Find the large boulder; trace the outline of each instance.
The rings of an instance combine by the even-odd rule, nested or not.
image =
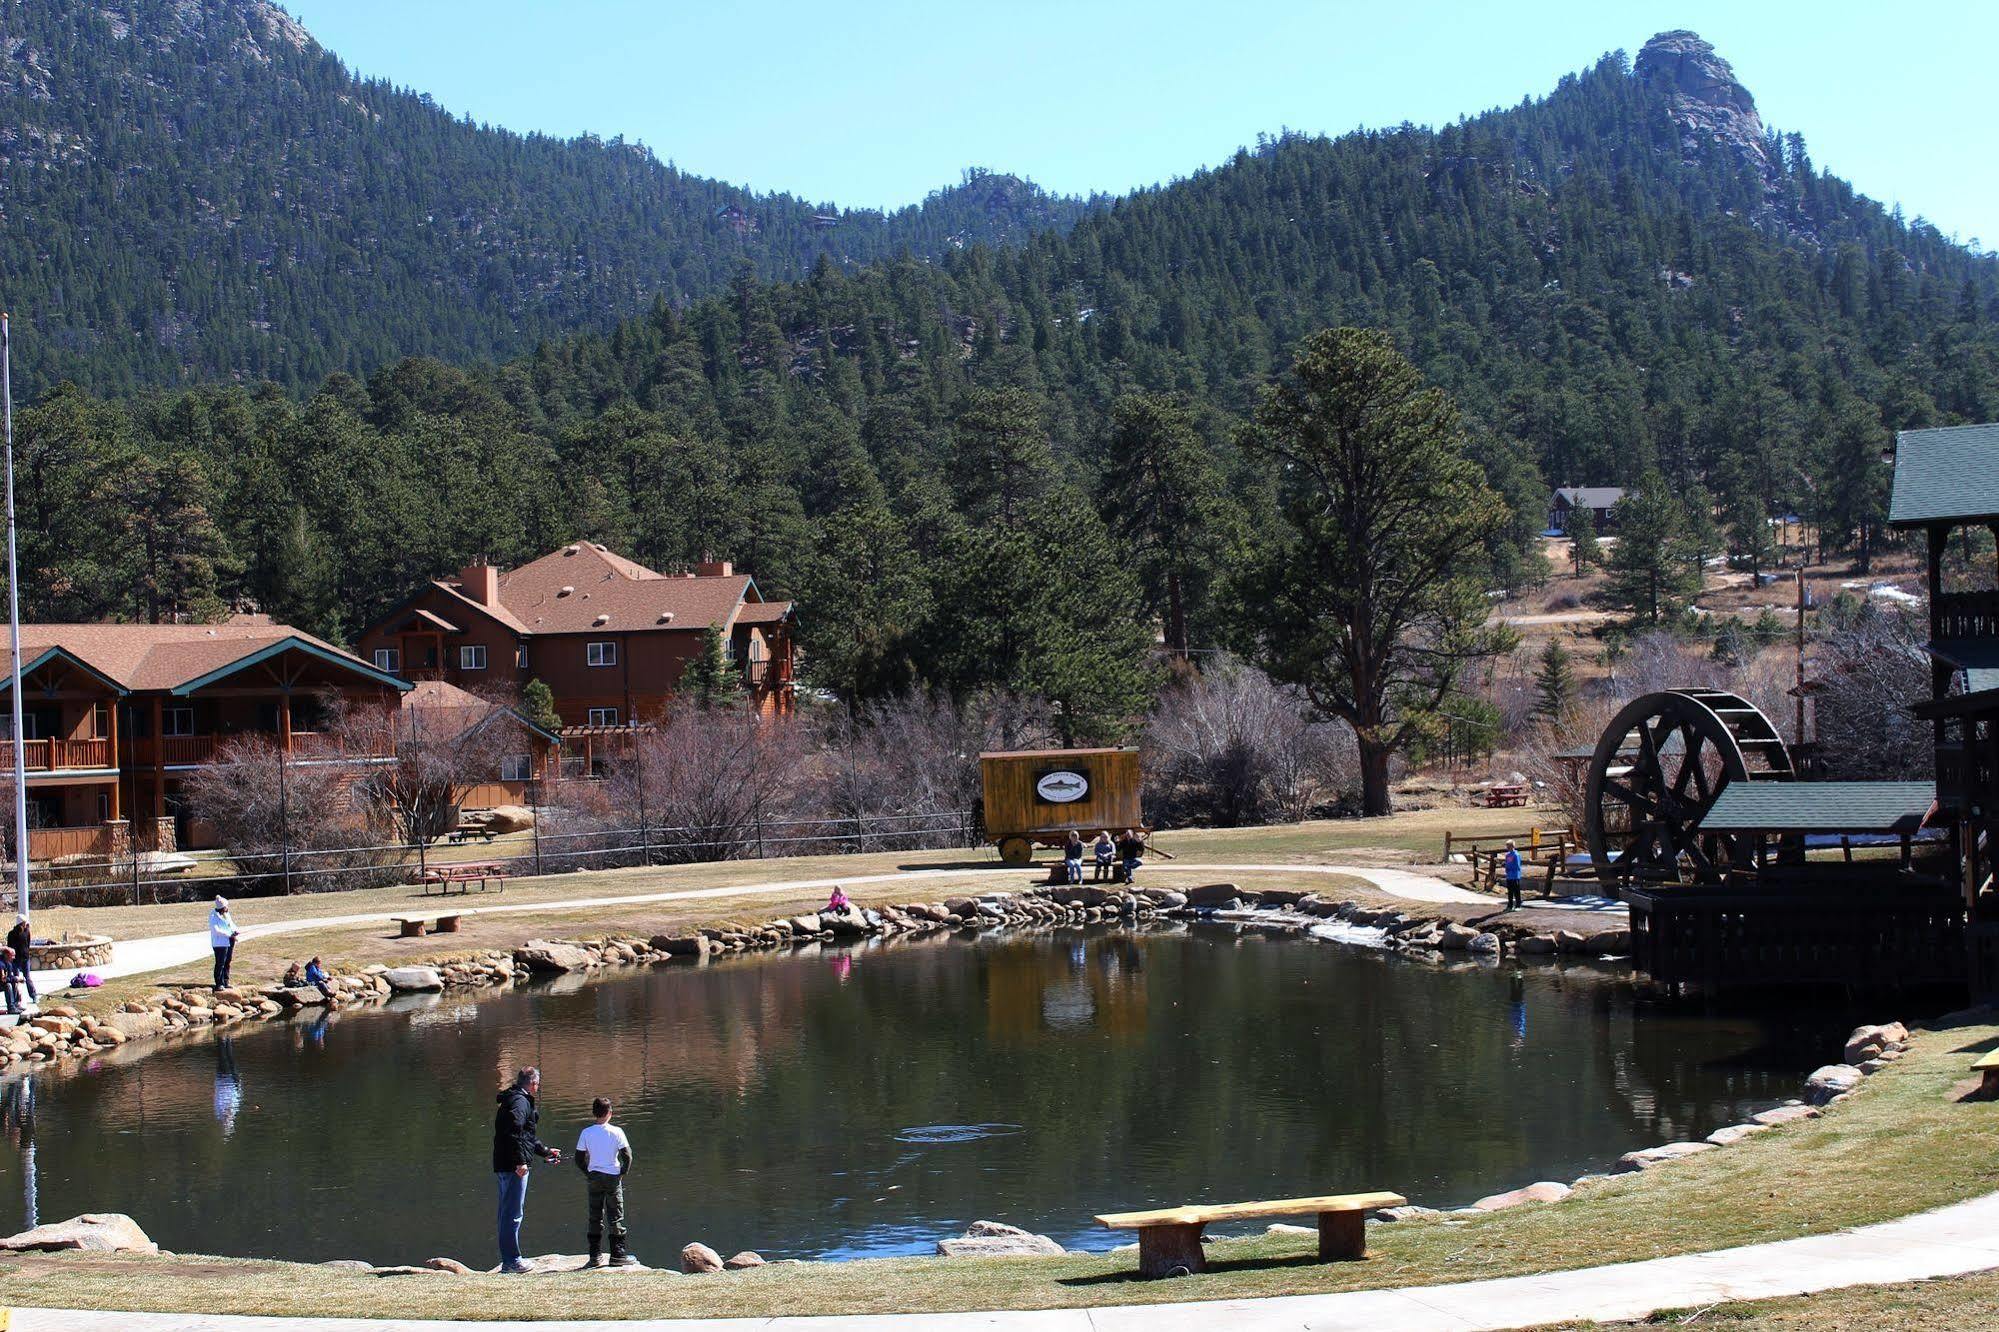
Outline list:
[[[1822,1106],[1854,1090],[1865,1076],[1859,1068],[1845,1064],[1823,1066],[1814,1072],[1807,1081],[1804,1092],[1804,1100],[1811,1105]]]
[[[937,1254],[946,1257],[1001,1257],[1062,1256],[1065,1252],[1060,1244],[1045,1235],[1037,1235],[1017,1227],[991,1221],[975,1221],[961,1237],[936,1241]]]
[[[1567,1197],[1572,1190],[1570,1186],[1561,1182],[1542,1181],[1503,1193],[1488,1196],[1473,1203],[1472,1207],[1480,1211],[1497,1211],[1532,1202],[1557,1202]]]
[[[1898,1049],[1906,1042],[1908,1033],[1905,1027],[1899,1023],[1858,1027],[1849,1037],[1843,1050],[1843,1062],[1849,1065],[1858,1065],[1877,1057],[1886,1051]]]
[[[1437,935],[1435,946],[1446,951],[1468,951],[1481,932],[1471,927],[1454,922],[1444,923]]]
[[[159,1250],[132,1218],[123,1214],[109,1213],[83,1215],[37,1227],[0,1240],[0,1251],[72,1251],[156,1254]]]
[[[726,1270],[733,1271],[745,1270],[766,1265],[766,1260],[754,1251],[742,1251],[725,1260],[723,1265]]]
[[[1588,936],[1585,942],[1584,952],[1602,955],[1621,955],[1629,952],[1631,944],[1631,937],[1629,929],[1608,929],[1597,931]]]
[[[1752,1123],[1743,1123],[1719,1128],[1708,1135],[1706,1141],[1718,1146],[1730,1146],[1757,1134],[1769,1131],[1770,1126]]]
[[[1209,908],[1226,909],[1245,901],[1254,901],[1254,895],[1246,893],[1233,883],[1214,883],[1195,887],[1185,891],[1188,905],[1198,908]]]
[[[649,945],[654,951],[676,957],[700,958],[721,950],[721,946],[711,937],[700,934],[674,936],[656,935],[649,940]]]
[[[486,810],[483,825],[498,833],[503,833],[526,830],[534,826],[535,816],[532,810],[527,807],[515,805],[503,805]]]
[[[819,934],[823,923],[818,915],[809,913],[790,918],[786,923],[794,935],[811,936]]]
[[[1619,1158],[1612,1173],[1626,1173],[1648,1170],[1715,1149],[1713,1143],[1704,1142],[1677,1142],[1627,1153]]]
[[[874,932],[874,927],[863,910],[850,906],[842,910],[821,912],[819,918],[823,928],[830,931],[837,937],[850,938],[864,936]]]
[[[703,1243],[695,1242],[686,1245],[681,1252],[681,1266],[683,1272],[691,1274],[711,1273],[724,1271],[724,1262],[717,1251]]]
[[[441,991],[444,987],[442,976],[435,968],[424,966],[402,966],[388,969],[381,974],[383,981],[387,983],[392,992],[399,993]]]
[[[1751,1122],[1764,1127],[1773,1127],[1819,1117],[1821,1112],[1817,1107],[1796,1103],[1792,1103],[1751,1115]]]
[[[593,960],[590,954],[577,945],[543,940],[531,940],[514,950],[514,961],[517,968],[523,968],[532,973],[556,974],[582,970],[590,966]]]
[[[158,1035],[168,1030],[168,1023],[163,1013],[157,1010],[128,1011],[123,1009],[103,1016],[102,1023],[120,1032],[126,1039],[136,1039]]]

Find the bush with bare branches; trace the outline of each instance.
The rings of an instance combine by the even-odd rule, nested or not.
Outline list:
[[[273,737],[249,734],[224,742],[212,763],[188,771],[181,788],[191,816],[209,825],[243,874],[236,892],[313,892],[376,886],[396,881],[403,873],[404,849],[389,845],[395,829],[368,801],[354,798],[355,767],[352,763],[306,760],[285,753]]]
[[[1933,733],[1930,725],[1911,715],[1909,704],[1929,697],[1932,685],[1923,627],[1915,617],[1901,610],[1878,610],[1870,606],[1849,622],[1828,627],[1814,640],[1814,671],[1824,686],[1814,702],[1817,749],[1823,776],[1840,779],[1921,780],[1934,777]]]
[[[1220,656],[1203,671],[1168,688],[1158,700],[1145,732],[1147,816],[1155,824],[1209,824],[1229,827],[1300,819],[1357,792],[1360,774],[1352,732],[1344,723],[1312,721],[1302,692],[1275,684],[1259,670],[1232,658]]]

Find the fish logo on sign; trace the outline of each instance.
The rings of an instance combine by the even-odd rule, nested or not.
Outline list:
[[[1046,802],[1062,804],[1071,803],[1080,799],[1087,794],[1089,787],[1088,781],[1082,774],[1068,770],[1057,770],[1040,775],[1036,783],[1036,791],[1039,798]]]

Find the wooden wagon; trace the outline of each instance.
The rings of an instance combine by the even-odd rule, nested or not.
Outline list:
[[[1061,846],[1072,829],[1089,837],[1098,829],[1118,830],[1140,826],[1140,755],[1136,749],[1091,749],[993,752],[980,754],[985,838],[998,846],[1002,859],[1009,864],[1029,864],[1035,846]]]

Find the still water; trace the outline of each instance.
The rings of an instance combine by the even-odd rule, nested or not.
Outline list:
[[[627,1209],[640,1258],[665,1263],[690,1239],[776,1257],[837,1258],[923,1252],[979,1217],[1030,1226],[1075,1247],[1105,1248],[1123,1238],[1090,1228],[1092,1213],[1143,1206],[1391,1188],[1429,1206],[1451,1206],[1536,1180],[1573,1178],[1632,1148],[1696,1136],[1791,1095],[1838,1036],[1837,1025],[1635,1011],[1628,989],[1587,968],[1432,967],[1343,943],[1262,936],[1221,928],[1065,931],[743,959],[277,1024],[0,1086],[0,1234],[16,1229],[32,1200],[44,1221],[93,1210],[127,1212],[169,1250],[408,1263],[438,1254],[492,1261],[490,1139],[494,1091],[518,1064],[543,1068],[542,1137],[569,1154],[593,1094],[613,1097],[636,1152]],[[523,1243],[528,1253],[582,1251],[583,1183],[569,1162],[534,1172]]]

